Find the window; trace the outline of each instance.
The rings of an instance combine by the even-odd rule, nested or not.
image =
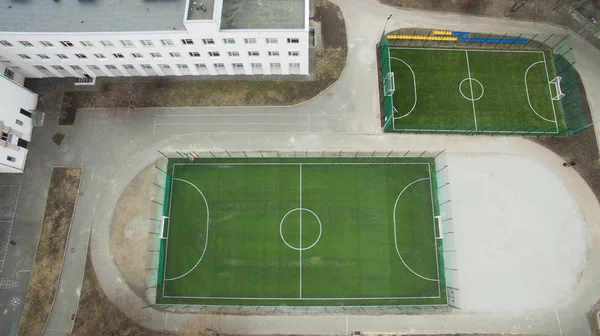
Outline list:
[[[16,162],[16,158],[11,156],[7,156],[7,160],[11,162]],[[7,141],[6,140],[5,138],[4,140],[4,132],[3,135],[3,140]]]
[[[295,44],[299,43],[299,38],[287,38],[287,43],[290,43]]]
[[[193,45],[194,43],[192,39],[183,39],[181,40],[182,44],[187,45]]]
[[[62,45],[65,47],[72,47],[74,46],[72,42],[68,41],[59,41],[61,44]]]
[[[223,43],[226,44],[235,44],[235,39],[233,38],[223,38]]]
[[[154,58],[162,58],[162,54],[160,53],[150,53],[151,57]]]
[[[109,70],[115,70],[118,68],[114,65],[106,65],[105,67]]]
[[[178,69],[188,69],[188,65],[186,64],[178,64],[176,65]]]
[[[19,41],[19,44],[20,42],[23,46],[28,47],[33,47],[33,44],[28,41]]]
[[[143,58],[143,55],[140,53],[132,53],[133,58],[135,58],[139,59]]]
[[[212,57],[218,57],[220,56],[219,52],[215,51],[211,51],[213,52],[208,52],[209,56]]]
[[[60,59],[68,59],[69,57],[67,55],[63,54],[57,54],[56,56]]]
[[[158,65],[160,69],[170,69],[170,66],[167,64],[160,64]]]
[[[23,126],[23,122],[21,120],[17,119],[16,118],[15,123],[18,124],[16,125]]]
[[[120,44],[121,42],[122,46],[127,47],[134,47],[134,45],[132,41],[130,40],[120,40]]]
[[[82,68],[78,65],[70,65],[70,67],[74,70],[82,70]]]
[[[124,67],[123,68],[126,70],[132,70],[136,68],[131,64],[126,64],[122,66]]]
[[[85,47],[93,47],[93,43],[89,41],[80,41],[81,44]]]
[[[149,64],[142,64],[139,66],[143,69],[153,69],[151,65]]]
[[[92,70],[100,70],[100,67],[96,65],[88,65],[88,67]]]
[[[205,63],[196,63],[195,66],[196,68],[201,69],[206,69],[207,67]]]
[[[223,63],[216,63],[215,62],[214,67],[218,69],[223,69],[225,68],[225,64]]]
[[[228,52],[228,55],[231,57],[238,57],[240,56],[239,52],[235,51],[232,51]]]
[[[87,59],[87,56],[86,55],[81,53],[79,53],[75,54],[76,57],[80,59]]]
[[[23,59],[31,59],[31,57],[26,54],[18,54],[18,56],[19,56]]]
[[[181,58],[181,54],[178,52],[170,52],[169,55],[173,58]]]
[[[248,56],[259,56],[259,52],[257,51],[248,51]]]
[[[105,56],[104,55],[100,53],[98,53],[94,54],[95,57],[99,59],[105,59]]]
[[[291,68],[300,68],[300,63],[290,63],[289,66]]]
[[[121,53],[113,53],[113,56],[118,59],[120,59],[124,58],[124,55]]]
[[[260,63],[251,63],[251,67],[254,68],[262,68],[262,64]]]
[[[0,40],[0,45],[7,47],[13,47],[13,45],[9,42],[6,40]]]
[[[214,45],[215,43],[214,39],[202,39],[203,44],[208,45]]]
[[[243,64],[241,63],[232,63],[232,67],[235,68],[242,68],[243,70]]]
[[[195,58],[200,58],[201,56],[200,52],[189,52],[190,57]],[[218,52],[217,55],[218,57]]]
[[[256,38],[244,38],[245,45],[246,44],[256,44],[257,42]]]
[[[154,46],[153,42],[150,40],[140,40],[140,42],[142,45],[142,46],[146,47],[150,47]]]
[[[47,41],[40,41],[40,44],[42,44],[42,46],[47,47],[54,47],[54,46],[51,42]]]
[[[270,63],[270,68],[280,68],[281,66],[281,64],[279,63]]]
[[[268,56],[279,56],[279,51],[269,51],[268,54]]]
[[[15,72],[8,68],[5,68],[4,72],[4,76],[10,79],[14,79]]]
[[[62,71],[66,69],[65,68],[59,65],[51,65],[52,68],[58,71]]]
[[[37,54],[38,57],[42,59],[50,59],[50,57],[48,55],[44,54]]]
[[[162,45],[165,46],[173,46],[174,44],[172,40],[170,39],[162,39],[160,40]]]
[[[299,56],[299,52],[297,51],[288,51],[288,56]]]
[[[274,44],[278,43],[278,39],[276,38],[266,38],[266,43],[269,44]]]
[[[114,46],[112,42],[107,40],[103,40],[105,41],[100,41],[100,44],[105,47],[112,47]]]

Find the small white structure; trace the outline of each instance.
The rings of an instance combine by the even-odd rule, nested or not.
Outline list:
[[[307,75],[309,71],[309,0],[76,0],[30,0],[26,1],[11,1],[0,10],[0,62],[28,78],[64,77],[92,78],[101,76],[116,77],[144,76],[223,75],[285,75],[294,74]]]
[[[24,168],[28,151],[27,147],[31,138],[33,125],[32,120],[33,113],[37,104],[38,95],[23,87],[24,77],[0,64],[0,107],[0,173],[22,173]]]

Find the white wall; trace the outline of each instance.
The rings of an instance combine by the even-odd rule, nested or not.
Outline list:
[[[270,63],[281,63],[280,74],[290,74],[289,63],[300,63],[299,74],[309,74],[308,50],[309,36],[308,29],[292,30],[241,30],[219,31],[216,22],[185,21],[188,31],[135,32],[105,33],[16,33],[0,32],[0,40],[8,40],[13,47],[0,46],[0,56],[12,65],[21,68],[17,70],[29,78],[56,77],[82,77],[84,72],[92,77],[101,76],[131,76],[130,72],[122,67],[126,64],[132,64],[141,76],[154,75],[153,72],[160,76],[166,75],[159,65],[164,64],[169,65],[173,74],[177,76],[183,75],[177,68],[177,64],[187,64],[192,75],[217,74],[213,64],[224,63],[227,75],[235,75],[231,63],[244,63],[244,74],[249,75],[254,74],[249,63],[261,63],[263,68],[260,74],[271,74]],[[196,62],[206,64],[208,73],[203,73],[195,66]],[[237,44],[229,45],[223,44],[223,38],[235,38]],[[257,38],[257,45],[244,44],[244,38]],[[160,39],[171,39],[175,46],[162,46]],[[118,40],[131,40],[135,47],[124,47]],[[152,40],[153,47],[143,47],[139,40]],[[265,38],[277,38],[279,43],[267,45]],[[227,51],[238,51],[241,57],[230,58]],[[287,38],[299,38],[299,44],[287,44]],[[195,45],[183,45],[181,39],[193,39]],[[99,43],[104,40],[111,41],[114,47],[105,47]],[[259,51],[260,57],[248,57],[248,51]],[[268,51],[279,51],[280,57],[268,57]],[[169,52],[179,52],[181,56],[180,60],[169,56]],[[140,64],[149,64],[153,70],[147,72],[141,68]],[[201,41],[211,38],[215,41],[215,45],[206,45]],[[59,41],[66,41],[73,43],[74,47],[63,47]],[[297,57],[288,57],[288,51],[297,51],[301,54]],[[220,57],[211,57],[207,54],[212,51],[220,52]],[[44,47],[39,41],[49,41],[54,47]],[[201,58],[191,57],[188,52],[200,52]],[[21,40],[32,42],[33,47],[22,46]],[[94,46],[88,47],[82,46],[81,41],[90,41]],[[54,70],[51,65],[58,65],[64,67],[64,71]],[[70,65],[79,65],[84,71],[70,69]],[[131,53],[142,53],[143,59],[134,58]],[[40,71],[33,67],[37,65],[46,67],[47,71]],[[152,58],[149,53],[160,53],[162,58]],[[56,54],[66,54],[70,59],[59,59]],[[80,53],[85,54],[88,58],[80,59],[74,55]],[[114,52],[125,55],[122,59],[113,57]],[[103,54],[105,58],[100,60],[93,55],[97,53]],[[51,59],[41,59],[37,54],[46,54]],[[17,54],[27,54],[31,59],[25,60]],[[117,70],[106,69],[106,65],[116,65]],[[90,70],[89,65],[99,66],[101,70]]]
[[[32,130],[32,120],[28,117],[20,113],[21,109],[32,111],[36,108],[38,95],[26,89],[17,83],[6,78],[0,74],[0,119],[4,125],[4,129],[10,128],[13,135],[12,140],[9,144],[0,144],[0,173],[5,172],[22,172],[25,165],[28,150],[15,146],[19,137],[30,142]],[[14,157],[16,162],[7,161],[8,156]],[[18,126],[17,119],[23,124]]]

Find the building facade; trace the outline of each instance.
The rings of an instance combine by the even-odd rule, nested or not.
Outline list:
[[[212,75],[283,75],[296,74],[305,75],[309,73],[309,0],[186,0],[162,0],[157,1],[125,0],[106,1],[102,0],[61,0],[47,1],[34,0],[30,1],[12,1],[10,6],[0,9],[0,63],[28,78],[61,77],[101,77]]]
[[[31,138],[32,130],[33,126],[32,117],[37,104],[38,95],[23,87],[24,77],[1,64],[0,65],[0,99],[1,103],[0,108],[0,173],[22,173],[24,168],[28,151],[27,147]]]

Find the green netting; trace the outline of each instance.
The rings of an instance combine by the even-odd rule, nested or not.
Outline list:
[[[387,131],[392,129],[392,124],[391,120],[393,117],[393,101],[392,96],[386,96],[385,91],[385,81],[388,75],[391,71],[390,59],[389,54],[389,42],[385,33],[381,38],[380,42],[378,46],[378,53],[380,61],[381,98],[382,106],[382,114],[384,121],[384,130]]]
[[[166,176],[165,191],[163,205],[163,216],[167,216],[166,215],[168,211],[169,202],[169,198],[171,179],[171,174],[168,174],[167,172]]]
[[[164,257],[165,253],[165,240],[161,239],[159,249],[159,259],[157,277],[157,288],[160,288],[162,284],[163,278]]]

